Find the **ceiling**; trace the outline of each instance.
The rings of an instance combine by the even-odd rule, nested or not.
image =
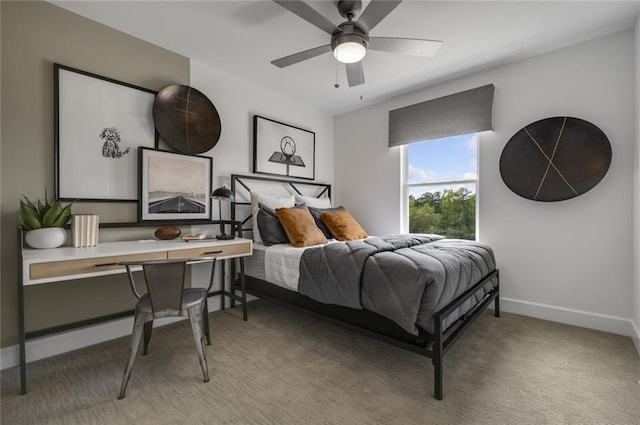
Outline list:
[[[271,1],[77,1],[51,1],[56,5],[165,48],[222,72],[256,83],[309,103],[318,109],[336,115],[365,106],[451,78],[548,51],[635,26],[640,8],[640,1],[461,1],[404,1],[371,31],[371,35],[441,40],[445,43],[434,58],[413,57],[370,50],[363,61],[366,84],[351,88],[347,85],[344,64],[338,64],[330,53],[281,69],[270,64],[271,60],[328,43],[331,36]],[[337,24],[345,20],[338,15],[335,1],[308,1],[318,11]]]

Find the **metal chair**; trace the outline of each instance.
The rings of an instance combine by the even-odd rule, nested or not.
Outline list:
[[[124,398],[127,385],[130,378],[142,333],[144,335],[143,355],[147,354],[154,318],[182,316],[189,318],[205,383],[209,381],[205,344],[210,345],[207,297],[213,283],[215,273],[216,257],[192,259],[140,261],[136,262],[119,262],[126,267],[131,289],[138,300],[135,307],[134,323],[128,360],[126,365],[118,399]],[[207,288],[184,288],[185,275],[187,263],[203,262],[211,260],[212,264],[209,283]],[[140,265],[143,269],[147,292],[143,296],[137,291],[132,268]]]

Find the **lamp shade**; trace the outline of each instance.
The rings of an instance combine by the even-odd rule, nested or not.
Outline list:
[[[223,199],[227,199],[231,201],[235,200],[234,199],[234,195],[232,191],[228,188],[225,185],[214,190],[211,194],[211,198],[222,200]]]
[[[366,54],[366,47],[362,44],[357,42],[351,41],[347,41],[337,45],[333,51],[334,56],[339,62],[346,63],[353,63],[358,62],[363,59]]]

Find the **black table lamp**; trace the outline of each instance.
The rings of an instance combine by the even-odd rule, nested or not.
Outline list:
[[[216,235],[216,239],[223,240],[227,240],[234,239],[233,233],[229,234],[226,234],[223,222],[222,214],[222,210],[221,206],[223,201],[227,200],[232,201],[234,200],[234,196],[232,191],[225,186],[215,189],[211,194],[211,199],[217,199],[219,203],[220,234]]]

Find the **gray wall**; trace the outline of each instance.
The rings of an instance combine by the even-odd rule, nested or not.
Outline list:
[[[157,90],[174,83],[189,84],[190,78],[189,59],[122,33],[44,2],[19,2],[1,1],[1,81],[2,87],[0,161],[1,231],[1,337],[0,346],[5,347],[17,343],[16,245],[15,226],[19,223],[18,212],[20,193],[32,198],[42,197],[44,186],[53,194],[54,169],[53,146],[53,66],[55,62],[140,86]],[[130,309],[133,301],[124,276],[92,279],[31,287],[26,289],[27,331],[90,317]],[[78,203],[72,210],[76,213],[99,213],[103,222],[136,221],[136,203]],[[150,228],[138,231],[146,234],[154,230]]]
[[[481,133],[479,143],[479,239],[493,246],[501,273],[501,293],[505,310],[631,335],[633,266],[634,262],[633,250],[633,170],[638,116],[635,112],[635,54],[637,48],[633,29],[611,35],[454,80],[370,107],[336,117],[335,162],[336,199],[350,210],[370,234],[388,234],[400,231],[402,215],[401,148],[387,148],[388,111],[408,105],[490,83],[495,84],[494,131]],[[499,159],[503,148],[513,134],[531,122],[550,116],[575,116],[596,124],[607,134],[613,149],[612,163],[607,175],[594,189],[574,199],[552,203],[533,202],[517,196],[506,187],[499,174]]]

